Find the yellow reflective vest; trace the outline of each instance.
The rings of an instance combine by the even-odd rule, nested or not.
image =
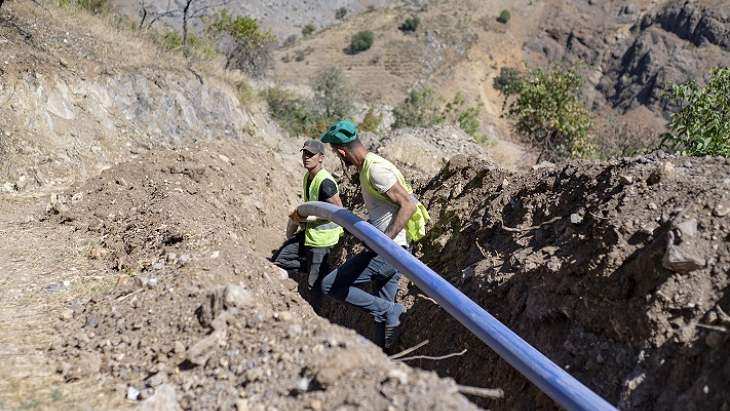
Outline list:
[[[322,248],[331,247],[338,243],[344,232],[341,226],[327,220],[317,220],[312,222],[307,222],[305,228],[305,246],[315,248]],[[321,183],[326,180],[331,180],[337,187],[337,183],[330,173],[322,168],[313,178],[308,190],[307,185],[309,177],[309,172],[305,173],[303,181],[303,189],[302,196],[304,202],[318,200],[319,191]]]
[[[368,153],[365,159],[360,175],[360,179],[361,187],[373,196],[381,200],[394,204],[389,198],[378,191],[371,182],[370,167],[375,164],[383,165],[393,171],[399,182],[409,194],[413,195],[413,190],[411,186],[406,181],[402,174],[397,167],[387,160],[373,153]],[[411,197],[418,203],[415,211],[407,222],[405,227],[407,240],[410,243],[417,242],[425,236],[427,222],[431,220],[427,210],[414,196]]]

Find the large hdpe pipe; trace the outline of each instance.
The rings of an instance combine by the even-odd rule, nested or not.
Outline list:
[[[617,410],[612,405],[593,392],[554,363],[436,273],[373,226],[359,218],[347,210],[324,202],[308,202],[298,206],[298,214],[305,216],[313,216],[335,222],[364,242],[367,246],[404,274],[429,296],[511,365],[560,405],[569,410]]]

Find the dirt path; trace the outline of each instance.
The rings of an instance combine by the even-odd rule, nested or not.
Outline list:
[[[55,365],[45,353],[51,344],[55,327],[63,327],[64,310],[74,302],[108,289],[114,278],[84,254],[89,240],[78,236],[70,227],[49,224],[35,219],[47,202],[41,198],[7,196],[0,200],[0,265],[0,287],[3,291],[0,306],[0,358],[4,366],[0,368],[0,409],[75,409],[75,400],[83,396],[87,403],[108,407],[113,405],[97,396],[101,391],[87,383],[83,387],[75,384],[63,384],[63,380],[55,371]]]

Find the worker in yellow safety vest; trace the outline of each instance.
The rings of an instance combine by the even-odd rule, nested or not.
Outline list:
[[[306,219],[300,216],[295,210],[291,212],[287,232],[287,240],[275,254],[273,260],[274,264],[283,269],[293,276],[300,272],[305,274],[307,288],[312,291],[312,305],[318,312],[321,293],[319,284],[321,280],[321,274],[326,274],[329,270],[328,260],[331,250],[339,241],[343,233],[343,229],[334,223],[326,220],[312,219]],[[302,163],[307,171],[304,175],[302,186],[303,190],[302,197],[303,202],[312,201],[324,201],[341,207],[342,203],[339,194],[338,184],[333,177],[323,166],[325,155],[325,145],[317,140],[312,139],[305,142],[301,150],[302,156]]]
[[[425,234],[426,223],[430,218],[425,208],[415,197],[412,189],[396,166],[387,160],[367,150],[358,138],[357,127],[347,119],[338,122],[322,135],[321,141],[329,144],[346,166],[354,166],[359,172],[359,181],[363,198],[369,217],[368,222],[402,247],[408,249],[410,244],[421,239]],[[368,312],[375,321],[375,339],[385,350],[390,350],[395,344],[401,316],[406,308],[395,301],[399,286],[400,272],[373,251],[366,249],[350,258],[323,278],[321,282],[322,293]],[[371,282],[374,293],[368,293],[357,286]]]

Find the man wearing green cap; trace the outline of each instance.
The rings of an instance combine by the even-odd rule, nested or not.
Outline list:
[[[425,233],[425,220],[421,225],[418,219],[428,218],[425,210],[412,194],[411,189],[396,166],[381,157],[369,152],[357,137],[357,128],[352,122],[345,120],[338,122],[322,135],[321,141],[330,144],[335,152],[346,166],[355,166],[358,170],[362,194],[369,217],[368,221],[402,247],[408,248],[410,240],[420,239],[420,232]],[[332,271],[323,278],[321,285],[323,293],[366,311],[373,317],[376,324],[376,342],[388,351],[394,345],[401,314],[405,311],[404,306],[395,302],[400,275],[396,269],[371,250],[366,250],[351,257],[338,268]],[[367,283],[373,283],[375,295],[366,292],[356,286]]]
[[[288,239],[276,253],[273,259],[274,264],[285,270],[292,275],[300,271],[305,273],[307,277],[306,282],[308,289],[312,291],[312,306],[318,312],[321,293],[319,283],[321,279],[321,275],[329,272],[328,258],[332,247],[338,243],[344,231],[341,227],[327,220],[315,220],[303,219],[295,210],[291,213],[287,235]],[[303,180],[303,201],[324,201],[341,207],[342,203],[339,196],[337,183],[330,173],[323,167],[325,155],[325,145],[317,140],[311,139],[306,141],[301,150],[302,154],[302,163],[306,170]],[[299,226],[305,228],[294,235],[294,233]]]

